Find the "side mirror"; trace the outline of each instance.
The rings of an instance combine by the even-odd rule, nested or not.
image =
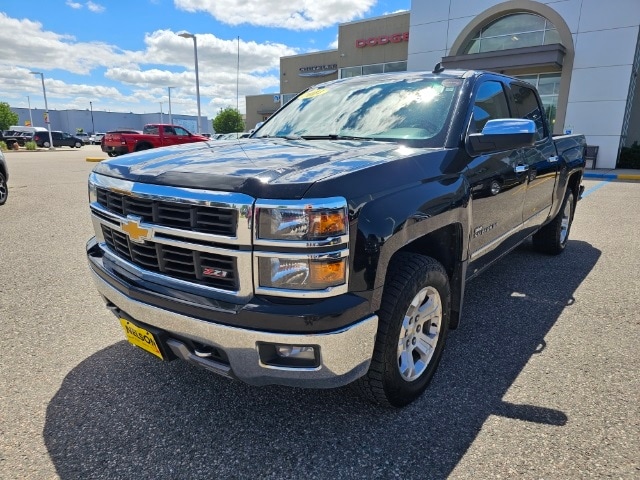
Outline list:
[[[536,126],[534,121],[525,119],[497,119],[493,120],[489,120],[485,125],[481,133],[469,134],[468,139],[469,144],[474,154],[478,154],[508,150],[531,146],[535,143],[536,131]]]

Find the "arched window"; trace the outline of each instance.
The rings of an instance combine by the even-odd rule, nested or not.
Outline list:
[[[555,26],[542,16],[528,13],[515,13],[500,18],[485,26],[478,31],[469,42],[462,53],[472,54],[519,48],[561,43],[559,34]]]

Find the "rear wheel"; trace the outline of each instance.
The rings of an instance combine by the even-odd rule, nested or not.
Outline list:
[[[376,403],[396,407],[406,406],[420,396],[428,386],[437,368],[444,346],[449,325],[450,307],[450,289],[448,276],[443,266],[433,258],[407,253],[399,253],[394,258],[390,266],[379,313],[379,324],[372,361],[368,373],[353,384],[356,390],[364,397]]]
[[[108,156],[111,157],[115,157],[118,155],[114,152],[107,152]]]
[[[46,141],[43,142],[43,147],[45,148],[49,148],[51,146],[50,142]]]
[[[565,248],[568,241],[569,234],[573,219],[575,208],[575,196],[572,190],[568,189],[566,193],[560,210],[556,216],[551,222],[540,229],[537,233],[533,235],[533,242],[534,248],[540,252],[555,255],[560,254]]]
[[[81,148],[83,144],[81,143],[83,142],[80,142],[76,141],[74,145],[75,148]]]
[[[8,196],[8,186],[4,174],[0,172],[0,205],[2,205],[6,203]]]
[[[151,145],[146,143],[141,143],[143,144],[139,144],[135,149],[136,153],[138,151],[148,150],[146,149],[151,149],[152,147]]]

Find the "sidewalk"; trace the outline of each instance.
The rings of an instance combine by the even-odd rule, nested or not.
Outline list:
[[[594,179],[614,181],[614,180],[627,181],[640,181],[640,170],[632,169],[586,169],[583,178],[588,179]]]

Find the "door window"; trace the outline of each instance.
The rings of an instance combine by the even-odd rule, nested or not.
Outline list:
[[[534,90],[532,88],[525,86],[512,83],[511,88],[517,116],[521,118],[532,120],[535,122],[537,131],[536,140],[540,140],[546,137],[545,127],[543,118],[542,109],[539,104]]]

